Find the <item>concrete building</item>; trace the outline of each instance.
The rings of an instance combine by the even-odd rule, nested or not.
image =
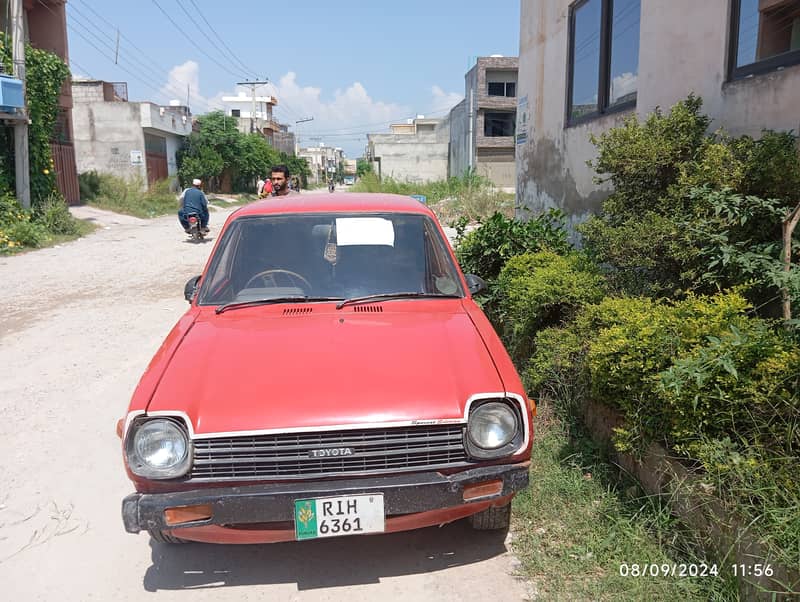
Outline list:
[[[274,132],[273,135],[271,144],[277,151],[285,153],[288,155],[295,155],[296,141],[295,134],[288,130],[289,125],[279,124],[279,131]]]
[[[221,99],[226,103],[241,105],[237,108],[229,109],[228,114],[237,119],[238,128],[240,132],[245,133],[257,132],[263,134],[272,145],[274,133],[281,131],[281,125],[273,119],[273,109],[279,103],[275,96],[256,96],[255,101],[255,113],[253,109],[253,98],[241,92],[238,96],[225,96]]]
[[[256,111],[252,110],[253,98],[240,93],[238,96],[226,96],[222,98],[224,103],[240,104],[241,108],[228,109],[228,115],[236,118],[238,130],[243,133],[257,132],[263,135],[269,143],[277,150],[291,155],[295,153],[295,134],[288,131],[289,126],[276,121],[273,116],[273,108],[278,105],[278,99],[273,96],[259,96],[255,97]]]
[[[55,53],[69,66],[69,58],[65,0],[23,0],[25,20],[24,27],[27,40],[33,47]],[[59,113],[51,145],[58,189],[69,204],[75,204],[80,201],[74,149],[73,145],[72,100],[69,78],[63,85],[59,99]],[[10,0],[0,0],[0,31],[11,31],[6,18],[9,14]]]
[[[450,137],[449,118],[441,119],[427,119],[423,115],[405,122],[390,125],[391,134],[368,134],[367,159],[373,163],[374,170],[382,177],[391,177],[396,180],[411,182],[425,182],[447,179]]]
[[[148,102],[128,102],[126,83],[114,83],[92,80],[81,80],[72,83],[73,111],[78,172],[94,170],[100,173],[109,173],[122,178],[139,180],[145,186],[157,181],[174,177],[177,173],[176,153],[192,130],[192,118],[189,109],[176,103],[172,106],[162,106]]]
[[[311,172],[310,180],[315,184],[324,183],[327,179],[336,175],[339,170],[339,166],[345,159],[343,150],[340,148],[329,147],[322,144],[317,147],[311,147],[301,148],[298,153],[298,157],[306,159]]]
[[[542,0],[521,3],[519,91],[517,130],[517,203],[539,212],[555,206],[564,210],[574,225],[599,209],[609,190],[592,182],[593,172],[585,163],[597,155],[588,137],[598,135],[619,124],[629,114],[643,118],[657,107],[666,109],[692,92],[704,98],[704,111],[713,118],[711,129],[723,128],[734,135],[749,134],[758,137],[762,129],[793,130],[800,128],[800,0],[674,0],[667,2],[632,0]]]
[[[498,187],[513,190],[516,184],[515,149],[514,139],[516,119],[518,66],[518,57],[491,56],[478,58],[475,64],[465,76],[465,99],[450,111],[449,176],[454,177],[461,176],[469,169],[475,169],[477,173],[488,178]]]

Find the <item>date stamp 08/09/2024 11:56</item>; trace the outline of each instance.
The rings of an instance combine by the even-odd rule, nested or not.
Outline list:
[[[621,577],[677,577],[682,578],[687,577],[723,577],[726,570],[734,577],[753,577],[758,578],[763,576],[770,577],[775,572],[770,564],[736,564],[726,565],[722,569],[716,564],[694,563],[681,564],[673,563],[621,563],[618,570]]]

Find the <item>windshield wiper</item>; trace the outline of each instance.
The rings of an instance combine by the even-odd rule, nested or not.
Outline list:
[[[367,302],[379,299],[392,299],[415,298],[462,298],[458,295],[434,293],[410,292],[396,292],[394,293],[384,293],[346,299],[337,304],[336,309],[341,309],[346,305]]]
[[[324,302],[322,301],[341,301],[343,297],[324,297],[302,296],[285,296],[281,297],[274,297],[228,303],[217,307],[214,313],[220,314],[230,309],[235,309],[243,307],[248,307],[262,305],[285,303]]]

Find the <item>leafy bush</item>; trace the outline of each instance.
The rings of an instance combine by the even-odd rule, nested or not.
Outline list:
[[[7,193],[0,195],[0,253],[6,254],[15,252],[25,247],[39,247],[47,237],[47,230],[42,226],[32,222],[30,213],[24,210],[14,197]]]
[[[506,263],[499,275],[496,288],[497,306],[495,322],[503,327],[501,333],[512,357],[519,364],[524,363],[530,355],[533,339],[537,331],[545,327],[559,325],[572,319],[580,308],[588,304],[600,302],[604,294],[604,280],[594,265],[589,262],[583,254],[575,252],[560,256],[549,249],[535,253],[527,253],[513,257]]]
[[[618,407],[633,421],[634,436],[638,440],[663,439],[683,428],[672,421],[679,419],[674,413],[667,411],[660,383],[660,373],[670,367],[676,358],[703,343],[708,336],[722,336],[733,326],[745,331],[749,318],[745,315],[750,306],[741,295],[735,292],[709,298],[692,296],[681,302],[657,302],[646,299],[607,299],[598,305],[590,308],[578,319],[581,332],[593,332],[587,356],[587,363],[591,379],[591,393],[596,400]],[[693,422],[688,428],[698,428]]]
[[[47,231],[43,226],[25,219],[13,223],[5,227],[4,231],[0,231],[0,251],[8,252],[10,250],[17,250],[23,247],[29,247],[36,248],[42,245],[47,238]]]
[[[518,220],[496,213],[481,223],[480,227],[465,235],[460,235],[456,242],[456,255],[464,272],[476,274],[487,280],[493,280],[498,277],[503,266],[510,258],[527,253],[534,253],[544,249],[549,249],[557,253],[566,253],[571,247],[567,240],[564,214],[557,210],[552,210],[526,221]]]
[[[93,170],[79,174],[78,179],[81,200],[85,202],[91,201],[97,197],[100,191],[101,179],[97,171]]]
[[[603,204],[603,214],[579,226],[587,249],[599,263],[608,265],[612,287],[629,295],[682,296],[688,291],[709,294],[722,287],[755,282],[748,295],[758,307],[775,297],[776,278],[759,268],[749,273],[715,260],[719,250],[728,241],[744,250],[777,259],[781,234],[781,220],[796,203],[800,182],[800,157],[793,133],[764,131],[759,141],[747,136],[735,138],[722,133],[705,135],[710,119],[700,113],[701,99],[693,96],[675,105],[667,116],[657,110],[642,124],[633,115],[621,126],[592,139],[598,148],[598,158],[591,164],[599,175],[598,181],[612,181],[615,190]]]
[[[42,204],[34,210],[33,217],[36,222],[44,227],[50,234],[69,235],[78,234],[79,230],[77,221],[72,216],[64,199],[59,194],[53,194]]]

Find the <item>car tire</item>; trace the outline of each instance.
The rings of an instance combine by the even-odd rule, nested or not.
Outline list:
[[[170,534],[166,532],[158,530],[148,530],[150,535],[153,540],[160,543],[171,544],[184,544],[189,543],[187,540],[181,539]]]
[[[504,530],[508,530],[510,524],[511,510],[511,504],[510,502],[502,506],[496,507],[490,507],[480,512],[468,517],[469,525],[476,530],[490,530],[495,531]]]

